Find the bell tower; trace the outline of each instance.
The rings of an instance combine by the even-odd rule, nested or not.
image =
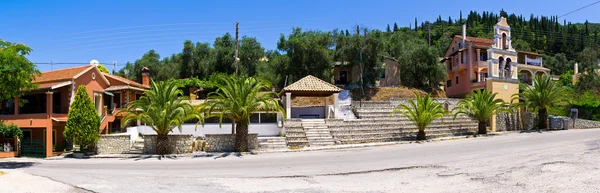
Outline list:
[[[519,88],[517,56],[518,56],[517,51],[512,46],[510,27],[504,17],[500,17],[498,22],[494,27],[494,42],[488,52],[489,59],[487,61],[490,74],[486,81],[486,91],[493,93],[497,93],[496,97],[505,101],[511,104],[513,95],[519,93]],[[494,115],[490,121],[491,128],[492,132],[496,130],[496,116]]]

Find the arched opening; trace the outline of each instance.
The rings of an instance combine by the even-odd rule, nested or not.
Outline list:
[[[488,76],[488,68],[481,68],[479,71],[478,76],[479,74],[479,82],[487,81],[486,80],[486,79]]]
[[[506,60],[506,64],[504,68],[504,70],[505,74],[504,72],[505,77],[509,78],[512,77],[511,65],[510,63],[512,62],[511,58],[507,58]]]
[[[502,42],[501,46],[502,44],[502,49],[507,49],[508,47],[507,42],[507,38],[506,33],[503,33],[502,36]]]
[[[499,57],[498,61],[499,61],[498,69],[498,73],[499,77],[503,77],[503,69],[504,59],[503,57]]]
[[[533,75],[532,72],[531,72],[527,70],[521,70],[519,73],[519,78],[521,83],[525,83],[529,85],[532,85],[532,82],[533,78],[532,80]]]
[[[443,107],[445,111],[449,111],[449,105],[447,102],[443,104]]]
[[[538,71],[534,74],[536,74],[536,76],[543,76],[547,74],[542,71]]]

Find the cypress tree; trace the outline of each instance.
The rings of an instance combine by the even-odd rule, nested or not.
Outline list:
[[[394,33],[395,32],[399,30],[397,23],[395,21],[393,29]]]
[[[68,119],[63,133],[66,140],[72,144],[74,143],[80,145],[81,149],[85,151],[89,147],[94,145],[98,142],[99,138],[100,116],[98,115],[85,86],[79,86],[74,100],[71,105],[71,109],[68,114]]]

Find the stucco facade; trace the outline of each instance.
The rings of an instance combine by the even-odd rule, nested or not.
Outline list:
[[[148,89],[148,85],[143,85],[117,76],[104,73],[99,70],[96,63],[88,65],[52,71],[46,72],[34,77],[34,83],[40,84],[38,89],[29,91],[23,96],[10,101],[1,101],[4,110],[0,113],[0,120],[17,125],[25,133],[22,143],[24,152],[36,145],[36,152],[43,146],[43,156],[48,157],[54,155],[54,152],[62,152],[68,145],[64,139],[63,133],[68,117],[68,112],[78,87],[82,85],[86,87],[87,93],[95,104],[98,114],[103,118],[98,133],[109,133],[114,121],[120,119],[116,115],[122,106],[136,99],[144,90]],[[21,104],[21,99],[26,99],[27,103]],[[118,98],[113,98],[116,94]]]
[[[466,36],[466,26],[463,27],[463,35],[454,37],[446,52],[445,56],[442,61],[446,66],[448,75],[445,87],[447,96],[455,98],[462,98],[473,91],[485,89],[491,90],[487,85],[496,85],[485,83],[491,79],[515,80],[532,85],[532,78],[537,75],[550,75],[550,70],[543,67],[541,55],[533,52],[521,51],[515,50],[512,46],[512,39],[510,28],[505,18],[501,17],[498,22],[494,27],[494,35],[492,39],[470,37]]]

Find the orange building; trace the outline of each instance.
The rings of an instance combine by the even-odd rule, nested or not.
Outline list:
[[[67,116],[74,98],[77,88],[81,85],[86,86],[88,94],[94,103],[102,121],[98,133],[108,133],[112,130],[121,131],[120,124],[120,117],[116,115],[124,105],[141,97],[143,92],[148,90],[150,81],[148,68],[142,69],[142,84],[127,79],[122,77],[101,72],[97,67],[98,63],[94,60],[88,65],[45,72],[35,78],[33,82],[40,84],[37,89],[29,91],[24,95],[11,101],[1,101],[0,119],[9,124],[14,122],[23,132],[24,136],[21,142],[21,154],[45,157],[52,156],[61,152],[68,146],[63,136],[64,128],[68,120]],[[26,103],[20,104],[25,99]]]
[[[524,51],[518,51],[513,48],[510,27],[505,18],[501,17],[498,22],[494,27],[494,35],[493,39],[470,37],[466,36],[466,27],[463,25],[463,35],[454,37],[446,51],[445,55],[442,61],[445,65],[448,73],[446,84],[446,93],[448,97],[462,98],[475,90],[488,89],[486,90],[497,92],[501,95],[511,96],[518,87],[519,82],[532,85],[533,76],[546,75],[550,75],[550,69],[543,67],[541,55],[537,53]],[[502,82],[503,89],[493,88],[489,87],[491,81]],[[505,97],[504,100],[510,101],[510,97]],[[510,87],[505,90],[504,87]]]

